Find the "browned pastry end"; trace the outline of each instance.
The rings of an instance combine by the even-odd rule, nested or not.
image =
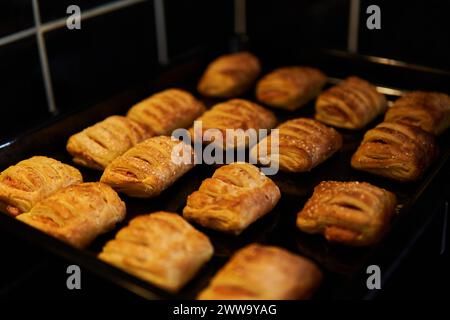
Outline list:
[[[428,132],[437,135],[441,134],[450,127],[450,96],[443,93],[419,91],[415,91],[404,94],[402,97],[395,101],[391,108],[389,108],[385,116],[385,121],[394,122],[399,122],[412,125],[417,126]]]
[[[119,268],[155,285],[171,292],[175,292],[181,289],[201,268],[212,257],[213,248],[207,236],[195,229],[178,214],[160,211],[151,214],[141,215],[131,220],[128,226],[121,229],[116,235],[115,239],[108,242],[100,253],[99,258]]]
[[[227,98],[235,97],[245,92],[253,83],[259,75],[261,70],[260,63],[257,57],[248,52],[240,52],[237,53],[222,55],[209,64],[206,70],[200,80],[198,86],[198,91],[205,96]]]
[[[70,185],[83,182],[81,174],[76,168],[62,163],[54,159],[43,156],[35,156],[22,161],[0,173],[0,211],[8,214],[14,216],[21,214],[28,211],[39,201],[49,196],[59,190]]]
[[[204,113],[197,121],[201,122],[201,127],[203,131],[194,131],[194,127],[190,129],[191,138],[193,134],[195,141],[203,136],[203,132],[209,129],[218,129],[224,138],[225,147],[233,146],[237,148],[241,148],[248,146],[249,140],[246,136],[241,139],[236,139],[235,136],[227,135],[227,129],[243,129],[242,134],[245,135],[245,131],[249,129],[259,130],[260,129],[270,129],[274,127],[276,123],[276,119],[273,113],[257,104],[247,100],[241,99],[233,99],[215,105],[209,110]],[[203,138],[202,141],[206,143],[208,139]],[[235,134],[239,138],[239,131]]]
[[[248,163],[233,163],[228,165],[223,166],[216,170],[212,177],[203,181],[198,191],[195,192],[188,196],[187,203],[183,211],[183,216],[187,219],[195,222],[205,227],[228,233],[238,235],[252,223],[273,209],[280,198],[280,191],[274,182],[270,179],[262,174],[258,168]]]
[[[30,211],[17,217],[17,219],[33,227],[77,248],[85,248],[98,236],[113,229],[116,224],[120,222],[125,218],[126,210],[125,205],[114,190],[107,185],[96,182],[73,185],[61,190],[36,204]]]
[[[351,159],[351,164],[353,168],[400,181],[411,181],[419,179],[428,166],[430,165],[437,155],[437,147],[434,137],[430,134],[417,127],[395,122],[383,122],[366,133],[361,144]]]
[[[74,162],[93,169],[102,170],[114,159],[138,143],[154,135],[151,130],[128,118],[115,115],[117,116],[111,116],[102,121],[97,123],[70,137],[67,144],[67,150],[73,157]]]
[[[316,102],[316,111],[315,118],[320,121],[333,126],[341,128],[354,129],[360,129],[364,127],[370,122],[385,111],[387,106],[387,102],[385,96],[377,91],[376,87],[364,80],[354,76],[352,76],[320,94]]]
[[[159,136],[150,138],[138,144],[111,162],[106,168],[101,178],[101,181],[111,186],[116,190],[133,197],[155,197],[170,186],[180,177],[192,168],[194,165],[192,148],[184,143],[167,136]]]
[[[127,117],[148,127],[157,135],[171,135],[174,130],[180,128],[188,128],[196,118],[200,116],[205,110],[204,104],[187,91],[179,89],[168,89],[155,94],[133,106],[127,113]]]
[[[295,110],[305,105],[319,94],[321,90],[326,83],[327,79],[325,75],[319,70],[311,67],[295,66],[279,68],[266,75],[257,83],[256,94],[258,100],[263,103],[273,107],[289,110]]]
[[[318,267],[311,261],[305,258],[278,247],[255,244],[251,244],[236,252],[230,260],[213,278],[208,286],[199,294],[198,299],[203,300],[286,300],[309,299],[320,285],[322,278],[322,274]]]
[[[297,225],[302,231],[315,234],[316,233],[323,234],[328,241],[340,243],[353,246],[363,246],[372,245],[380,240],[389,228],[390,221],[395,211],[396,202],[396,198],[394,194],[386,190],[364,182],[347,182],[325,181],[319,184],[314,190],[312,197],[308,200],[303,209],[298,213],[297,220]]]
[[[315,120],[306,118],[296,118],[298,119],[288,120],[277,127],[278,131],[278,153],[272,151],[272,144],[277,142],[272,141],[272,135],[265,138],[252,148],[251,156],[267,165],[270,161],[278,161],[279,166],[282,171],[293,172],[302,172],[309,171],[330,157],[342,147],[342,137],[337,131]]]

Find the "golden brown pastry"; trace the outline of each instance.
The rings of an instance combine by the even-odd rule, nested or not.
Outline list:
[[[400,181],[411,181],[419,179],[423,173],[437,155],[437,147],[433,136],[417,127],[399,123],[391,122],[383,122],[366,133],[361,144],[351,159],[351,164],[353,168]]]
[[[56,238],[57,238],[77,248],[83,248],[87,246],[99,235],[113,229],[116,224],[125,218],[126,210],[124,202],[122,202],[116,192],[110,186],[97,182],[91,182],[70,186],[61,190],[36,204],[30,211],[17,217],[17,219]]]
[[[9,167],[0,174],[0,211],[15,216],[28,211],[39,201],[54,193],[60,189],[70,185],[82,182],[82,177],[79,171],[75,168],[60,162],[54,159],[42,156],[36,156],[22,161],[13,166]]]
[[[261,70],[260,63],[257,57],[248,52],[240,52],[238,53],[223,55],[219,57],[209,64],[198,85],[198,91],[205,96],[227,98],[234,97],[243,93],[250,87],[259,75]]]
[[[205,105],[188,92],[180,89],[168,89],[155,94],[133,106],[127,113],[127,117],[148,127],[157,135],[171,135],[173,130],[180,128],[186,128],[190,126],[194,120],[202,114],[205,110]]]
[[[282,171],[293,172],[302,172],[309,171],[330,157],[342,147],[342,137],[337,131],[315,120],[306,118],[296,118],[298,119],[288,120],[277,127],[278,131],[278,153],[274,153],[271,147],[272,143],[272,135],[265,138],[252,148],[251,155],[254,159],[263,160],[263,163],[267,164],[271,161],[278,161],[279,166]]]
[[[195,222],[205,227],[232,234],[238,235],[252,223],[269,212],[274,208],[280,197],[280,191],[274,182],[262,174],[258,168],[248,163],[234,163],[220,167],[215,171],[212,177],[203,181],[198,191],[195,192],[188,196],[187,203],[183,211],[183,216],[187,219]]]
[[[149,129],[132,120],[122,116],[110,116],[104,120],[93,125],[70,137],[66,146],[67,150],[73,157],[74,162],[93,169],[103,170],[111,161],[138,143],[154,135]]]
[[[217,129],[221,132],[227,147],[232,146],[239,148],[244,147],[244,141],[246,147],[248,144],[248,139],[239,139],[237,140],[232,136],[226,134],[226,129],[243,129],[244,131],[248,129],[269,129],[276,125],[276,119],[273,113],[257,104],[243,99],[234,99],[214,105],[211,109],[207,111],[199,118],[195,121],[201,122],[201,128],[203,131],[210,129]],[[202,137],[202,131],[196,129],[195,132],[194,139],[196,140]],[[191,137],[194,132],[194,128],[190,129]],[[203,139],[204,141],[208,139]]]
[[[327,78],[320,70],[309,67],[292,66],[290,67],[284,67],[277,69],[266,75],[257,83],[256,94],[258,100],[270,106],[288,110],[295,110],[305,105],[319,94],[324,85],[326,84]]]
[[[284,300],[309,299],[319,286],[322,279],[322,274],[318,267],[311,261],[305,258],[278,247],[255,244],[251,244],[236,252],[230,260],[214,277],[207,288],[200,293],[197,299],[206,300]]]
[[[395,211],[396,202],[396,198],[394,194],[386,190],[364,182],[347,182],[325,181],[315,187],[313,195],[307,202],[302,210],[298,213],[297,220],[297,225],[302,231],[314,234],[316,233],[323,234],[328,241],[341,243],[346,245],[359,246],[371,245],[379,241],[385,233],[389,227],[390,220]]]
[[[450,127],[450,96],[446,94],[435,92],[413,91],[406,94],[394,102],[391,108],[389,108],[385,116],[385,121],[394,122],[399,122],[412,125],[417,126],[428,132],[437,135],[443,133],[446,129]]]
[[[161,211],[139,216],[131,220],[128,226],[121,229],[117,234],[114,240],[109,241],[104,247],[103,251],[99,254],[99,258],[119,268],[168,291],[175,292],[182,288],[200,269],[212,257],[213,248],[207,236],[195,229],[178,214]]]
[[[133,197],[154,197],[158,195],[194,166],[192,159],[193,151],[191,147],[168,136],[159,136],[150,138],[138,144],[111,162],[106,168],[101,178],[101,181],[111,186],[116,190]],[[183,155],[182,151],[188,153],[189,162],[177,162],[172,159],[172,153],[180,156],[180,161]]]
[[[316,102],[316,111],[315,118],[320,121],[333,126],[341,128],[354,129],[360,129],[364,127],[370,122],[385,111],[387,106],[387,102],[385,96],[377,91],[376,87],[364,80],[354,76],[352,76],[320,94]]]

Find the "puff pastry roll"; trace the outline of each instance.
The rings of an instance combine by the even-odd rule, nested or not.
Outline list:
[[[327,90],[320,94],[316,102],[316,111],[315,118],[320,121],[333,126],[341,128],[354,129],[360,129],[364,127],[370,122],[385,111],[387,106],[387,102],[384,95],[377,92],[376,87],[364,80],[354,76],[346,79],[337,85]]]
[[[75,168],[60,162],[54,159],[43,156],[34,156],[34,157],[24,160],[4,170],[0,175],[0,211],[15,216],[28,211],[39,201],[54,193],[60,189],[70,185],[82,182],[82,177],[79,171]]]
[[[399,122],[412,125],[417,126],[428,132],[437,135],[441,134],[450,127],[450,96],[446,94],[435,92],[414,91],[406,94],[394,102],[391,108],[389,108],[385,116],[385,121],[394,122]]]
[[[289,110],[295,110],[303,106],[317,96],[326,83],[327,79],[325,75],[319,70],[311,67],[292,66],[290,67],[284,67],[277,69],[263,77],[257,84],[256,93],[257,99],[261,102],[273,107]]]
[[[306,203],[303,209],[298,213],[297,220],[297,225],[302,231],[314,234],[316,233],[323,234],[328,241],[341,243],[346,245],[359,246],[371,245],[379,241],[388,229],[391,218],[395,211],[396,201],[396,196],[392,193],[386,190],[364,182],[347,182],[325,181],[315,187],[313,195]]]
[[[269,129],[274,127],[276,123],[276,119],[273,113],[257,104],[243,99],[233,99],[225,102],[214,105],[211,109],[205,112],[201,117],[196,120],[201,122],[201,129],[204,131],[210,129],[218,129],[222,134],[225,139],[225,146],[233,146],[239,148],[244,147],[248,145],[248,139],[239,139],[235,140],[235,138],[226,134],[226,129],[241,129],[245,130],[249,129],[253,129],[257,130],[262,129]],[[199,131],[195,127],[190,129],[191,136],[194,133],[194,139],[196,140],[202,137],[203,132]]]
[[[127,113],[127,117],[148,127],[157,135],[171,135],[172,131],[179,128],[186,128],[190,126],[194,120],[202,114],[205,110],[205,105],[188,92],[180,89],[168,89],[155,94],[133,106]]]
[[[261,173],[257,167],[247,163],[233,163],[221,167],[215,171],[212,177],[203,181],[198,191],[195,192],[188,196],[187,203],[183,211],[183,216],[187,219],[195,222],[205,227],[232,234],[238,235],[252,223],[273,209],[280,198],[280,191],[273,181]]]
[[[195,229],[177,213],[161,212],[138,216],[130,221],[129,225],[118,232],[115,239],[108,242],[99,255],[100,259],[170,292],[175,292],[182,288],[200,269],[212,257],[213,248],[207,236]]]
[[[411,181],[419,179],[425,170],[431,163],[437,155],[437,147],[433,136],[417,127],[399,123],[389,122],[383,122],[366,133],[361,144],[351,159],[351,164],[353,168],[365,171],[400,181]]]
[[[101,178],[101,182],[108,184],[118,191],[133,197],[151,198],[158,195],[194,166],[194,161],[192,161],[193,151],[191,147],[179,141],[175,141],[167,136],[159,136],[150,138],[138,144],[111,162],[106,168]],[[182,162],[172,160],[172,153],[180,156],[180,161],[185,155],[181,152],[187,152],[191,161]]]
[[[335,129],[328,127],[321,123],[315,120],[306,118],[296,118],[298,119],[288,120],[277,127],[278,131],[278,154],[273,153],[271,147],[272,145],[271,136],[266,137],[253,147],[250,154],[260,162],[267,163],[278,160],[279,167],[282,171],[293,172],[304,172],[309,171],[330,157],[342,147],[342,137]]]
[[[125,205],[114,190],[107,185],[97,182],[91,182],[70,186],[61,190],[36,204],[30,211],[17,217],[17,219],[56,238],[57,238],[77,248],[83,248],[87,246],[99,235],[113,229],[116,224],[125,218],[126,210]]]
[[[207,288],[200,293],[197,299],[206,300],[284,300],[309,299],[319,286],[322,279],[322,274],[318,267],[310,260],[278,247],[255,244],[251,244],[236,252],[230,260],[214,277]]]
[[[103,170],[111,161],[138,143],[152,136],[152,132],[138,123],[132,120],[122,116],[110,116],[104,120],[70,137],[67,144],[66,149],[73,157],[74,162],[93,169]]]
[[[209,64],[206,70],[200,80],[198,86],[198,91],[205,96],[227,98],[234,97],[243,93],[248,89],[249,89],[260,73],[261,69],[260,63],[257,57],[247,51],[238,53],[223,55],[219,57]]]

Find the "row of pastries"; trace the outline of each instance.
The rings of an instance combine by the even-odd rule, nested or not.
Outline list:
[[[234,98],[251,88],[261,72],[260,62],[254,55],[244,52],[219,57],[208,66],[198,85],[201,95],[233,99],[217,104],[207,111],[202,102],[185,90],[170,89],[157,93],[133,106],[125,116],[112,116],[70,137],[66,147],[76,164],[103,171],[100,182],[83,183],[81,174],[76,168],[47,157],[35,156],[8,168],[0,174],[0,210],[75,247],[85,248],[99,235],[112,229],[126,217],[126,207],[117,192],[133,197],[148,198],[156,197],[192,168],[194,163],[173,163],[171,154],[180,144],[193,156],[191,146],[170,137],[171,132],[178,128],[190,128],[190,134],[203,135],[191,127],[194,120],[202,120],[202,129],[272,129],[277,123],[274,113],[255,102]],[[177,292],[206,264],[215,251],[207,236],[195,228],[196,225],[237,236],[275,207],[281,196],[278,186],[255,166],[248,163],[232,163],[218,168],[211,177],[203,181],[199,189],[189,196],[182,213],[158,212],[135,217],[104,246],[99,258],[168,291]],[[337,85],[320,93],[326,82],[326,76],[316,68],[295,66],[277,69],[260,79],[256,86],[256,97],[261,103],[276,108],[295,110],[317,97],[315,119],[303,118],[292,119],[278,125],[279,143],[276,154],[270,149],[272,136],[268,136],[254,146],[244,145],[259,164],[277,160],[281,170],[288,172],[304,172],[312,170],[332,156],[343,146],[342,135],[335,128],[362,129],[387,109],[386,99],[371,83],[356,77],[349,77]],[[450,98],[445,94],[430,92],[412,92],[398,99],[386,113],[384,122],[367,132],[351,161],[352,167],[400,181],[417,180],[437,156],[437,148],[434,135],[441,134],[450,124]],[[380,240],[387,231],[396,206],[396,198],[393,193],[365,182],[322,181],[315,189],[311,197],[297,216],[296,226],[304,232],[323,235],[328,241],[355,246],[372,245]],[[310,297],[320,284],[322,273],[314,262],[281,248],[258,244],[251,244],[236,252],[200,294],[199,299],[298,299]]]

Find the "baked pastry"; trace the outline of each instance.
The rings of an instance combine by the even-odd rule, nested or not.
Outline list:
[[[252,223],[273,209],[280,198],[280,191],[274,182],[262,174],[257,167],[247,163],[232,163],[221,167],[215,171],[212,177],[203,181],[198,191],[196,191],[187,197],[187,203],[183,211],[183,216],[187,219],[195,222],[205,227],[232,234],[238,235]]]
[[[190,129],[191,137],[196,141],[201,138],[204,143],[209,141],[203,136],[203,132],[210,129],[218,129],[225,139],[224,143],[226,148],[233,146],[237,148],[242,148],[249,145],[249,141],[248,136],[243,132],[244,137],[239,138],[239,132],[235,132],[235,136],[227,134],[227,129],[240,129],[244,130],[251,129],[257,130],[262,129],[269,129],[274,127],[276,123],[276,119],[273,113],[257,104],[243,99],[233,99],[215,105],[195,121],[202,124],[200,130],[196,126]]]
[[[358,149],[352,157],[351,162],[352,167],[356,169],[387,177],[399,181],[411,181],[419,179],[423,173],[435,158],[437,154],[437,147],[434,137],[430,134],[417,127],[399,123],[391,122],[383,122],[366,133]]]
[[[77,248],[83,248],[87,246],[99,235],[113,229],[116,224],[125,218],[126,210],[125,205],[114,190],[105,184],[96,182],[73,185],[61,190],[36,204],[30,211],[17,217],[17,219],[31,226],[65,242]]]
[[[228,263],[214,276],[209,285],[199,294],[198,299],[203,300],[283,300],[306,299],[310,298],[322,281],[322,274],[318,267],[311,261],[305,258],[278,247],[255,244],[250,244],[234,254]]]
[[[118,191],[133,197],[151,198],[158,195],[194,166],[193,155],[193,151],[191,147],[168,136],[160,136],[150,138],[138,144],[111,162],[106,168],[101,178],[101,182],[108,184]],[[172,156],[179,156],[179,161],[175,159]],[[186,158],[186,154],[189,161],[180,161]]]
[[[198,86],[198,91],[205,96],[225,98],[229,98],[234,97],[243,93],[248,89],[249,89],[260,73],[261,69],[260,63],[257,57],[248,52],[240,52],[237,53],[222,55],[209,64],[206,70],[200,80]]]
[[[15,216],[28,211],[39,201],[54,193],[60,189],[70,185],[82,182],[82,177],[80,172],[75,168],[68,165],[64,164],[57,160],[43,156],[34,156],[4,170],[0,175],[0,211]]]
[[[196,118],[200,116],[205,110],[205,105],[188,92],[180,89],[168,89],[155,94],[133,106],[127,113],[127,117],[150,128],[156,135],[171,135],[172,131],[179,128],[188,128]]]
[[[66,149],[73,157],[74,162],[93,169],[103,170],[111,161],[138,143],[154,135],[149,129],[132,120],[125,117],[124,116],[111,116],[102,121],[97,123],[70,137],[67,144]]]
[[[305,105],[319,94],[324,85],[326,84],[327,78],[320,70],[310,67],[292,66],[290,67],[284,67],[277,69],[266,75],[257,83],[256,92],[257,99],[261,102],[270,106],[293,111]]]
[[[396,196],[391,192],[364,182],[346,182],[324,181],[315,187],[313,195],[306,203],[303,209],[298,213],[297,220],[297,225],[302,231],[314,234],[316,233],[323,234],[328,241],[341,243],[346,245],[359,246],[371,245],[379,241],[388,229],[391,218],[395,212],[396,200]]]
[[[265,164],[275,161],[279,163],[279,167],[282,171],[293,172],[302,172],[309,171],[330,157],[342,147],[342,137],[337,131],[315,120],[306,118],[296,118],[298,119],[288,120],[277,127],[278,131],[278,151],[275,153],[272,149],[273,140],[271,135],[269,135],[252,148],[250,153],[253,158]]]
[[[107,243],[99,255],[100,259],[155,285],[171,292],[175,292],[182,288],[200,269],[212,257],[213,248],[207,236],[195,229],[178,214],[161,211],[136,217],[130,221],[129,225],[121,229],[117,234],[115,238]]]
[[[437,135],[441,134],[450,127],[450,96],[446,94],[435,92],[414,91],[405,94],[397,100],[394,103],[388,110],[385,116],[385,121],[394,122],[399,122],[412,125],[417,126],[428,132]]]
[[[354,76],[352,76],[339,83],[339,84],[321,93],[316,101],[316,109],[315,118],[320,121],[333,126],[341,128],[354,129],[360,129],[364,127],[370,122],[385,111],[387,106],[387,102],[385,96],[377,91],[376,87],[364,80]]]

